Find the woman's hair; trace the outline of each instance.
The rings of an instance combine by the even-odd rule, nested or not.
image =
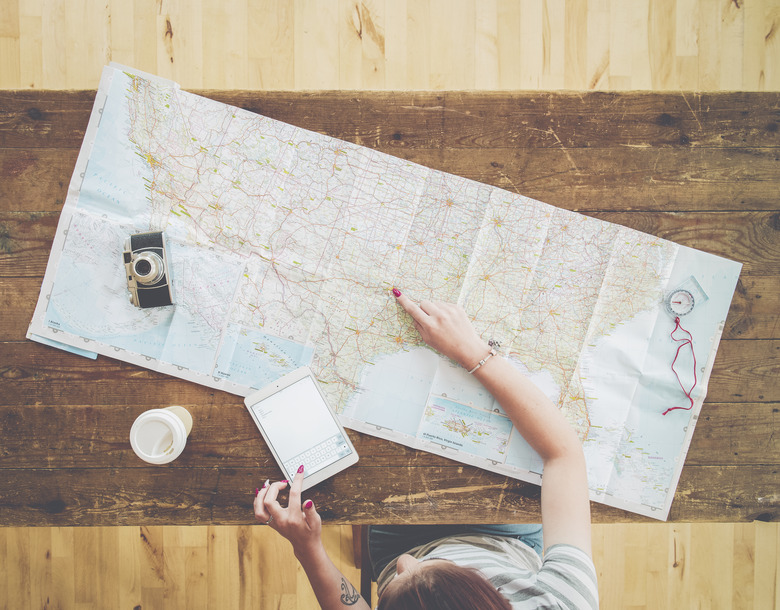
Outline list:
[[[510,604],[486,578],[476,569],[463,567],[452,564],[441,564],[414,571],[399,581],[392,581],[392,586],[387,586],[379,600],[376,610],[511,610]]]

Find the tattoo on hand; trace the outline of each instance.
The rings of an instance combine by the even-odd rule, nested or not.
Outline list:
[[[355,605],[361,598],[361,597],[353,586],[345,579],[347,578],[342,578],[341,588],[343,592],[340,598],[342,603],[347,606]]]

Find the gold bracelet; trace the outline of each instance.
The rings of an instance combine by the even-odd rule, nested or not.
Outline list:
[[[490,351],[485,358],[479,361],[475,367],[468,371],[469,374],[473,374],[476,370],[485,364],[489,359],[497,354],[495,347],[491,347]]]

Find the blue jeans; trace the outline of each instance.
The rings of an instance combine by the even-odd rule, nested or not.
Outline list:
[[[510,524],[502,525],[399,525],[369,526],[368,538],[369,556],[372,566],[374,580],[392,560],[413,548],[440,538],[451,536],[469,534],[500,536],[514,538],[528,545],[542,558],[542,526],[538,524]]]

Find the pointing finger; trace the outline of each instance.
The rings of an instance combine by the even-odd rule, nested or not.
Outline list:
[[[397,301],[406,312],[411,315],[415,322],[422,323],[428,318],[428,314],[416,303],[396,289],[393,290],[394,294],[396,297]]]
[[[304,475],[304,465],[302,464],[298,469],[290,488],[288,507],[296,506],[300,507],[302,487],[303,487]]]
[[[440,312],[441,308],[438,304],[431,301],[421,301],[419,304],[420,309],[428,316],[433,316]]]

